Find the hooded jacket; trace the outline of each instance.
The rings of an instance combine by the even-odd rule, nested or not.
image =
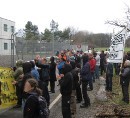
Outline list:
[[[26,100],[23,112],[23,118],[39,118],[39,109],[38,111],[39,107],[38,103],[39,104],[37,97],[38,96],[37,93],[32,93],[34,92],[30,93],[26,93],[25,95],[26,97],[25,98]]]
[[[71,89],[76,90],[76,86],[78,85],[79,78],[78,74],[78,70],[76,68],[76,63],[73,61],[70,62],[70,63],[72,67],[72,71],[71,72],[73,76],[73,88]]]
[[[121,76],[120,80],[120,84],[123,85],[127,85],[128,87],[130,80],[130,66],[125,67],[122,71],[122,72],[120,76]]]
[[[90,64],[87,60],[85,64],[82,68],[80,74],[82,81],[86,81],[90,80],[91,76],[91,71]]]
[[[71,72],[72,68],[70,64],[64,64],[63,71],[64,77],[59,80],[60,87],[60,91],[62,95],[69,96],[70,96],[72,92],[73,82],[73,77]]]
[[[32,67],[30,62],[27,62],[23,63],[23,71],[24,75],[22,81],[22,89],[24,89],[24,86],[27,79],[32,78],[31,71],[31,67]]]
[[[54,57],[51,57],[50,62],[51,60],[50,67],[50,81],[56,81],[56,63],[54,61]]]
[[[22,66],[23,62],[22,60],[18,60],[16,64],[16,69],[13,75],[15,80],[18,81],[20,80],[19,76],[23,74],[23,70]]]

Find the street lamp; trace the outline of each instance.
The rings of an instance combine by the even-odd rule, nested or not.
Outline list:
[[[53,50],[52,53],[54,57],[54,33],[57,29],[58,27],[58,23],[56,23],[53,19],[50,24],[52,35],[52,46]]]
[[[14,67],[14,52],[15,40],[14,42],[15,38],[15,35],[16,37],[17,33],[12,33],[11,36],[11,67]]]

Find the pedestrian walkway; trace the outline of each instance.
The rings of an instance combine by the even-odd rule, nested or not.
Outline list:
[[[80,104],[77,104],[77,113],[76,118],[94,118],[94,117],[97,111],[96,108],[95,100],[96,102],[95,96],[98,90],[99,86],[98,83],[99,85],[99,80],[95,80],[97,81],[94,84],[94,90],[92,91],[88,91],[88,95],[90,96],[91,104],[92,105],[88,108],[85,108],[81,109],[80,106]],[[23,118],[22,109],[18,108],[20,109],[11,109],[1,114],[0,113],[0,118]],[[61,107],[61,99],[60,99],[56,102],[58,103],[53,104],[55,105],[51,107],[50,112],[50,118],[62,118]],[[56,91],[57,92],[53,94],[51,93],[50,95],[51,99],[51,103],[56,99],[54,98],[58,98],[57,97],[60,93],[58,88]]]

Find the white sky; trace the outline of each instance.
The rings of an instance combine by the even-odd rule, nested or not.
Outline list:
[[[20,29],[24,28],[27,21],[32,21],[32,23],[38,26],[41,33],[42,32],[43,32],[45,28],[50,28],[50,23],[53,18],[55,20],[54,21],[58,22],[59,26],[59,29],[62,30],[65,28],[69,27],[73,27],[78,30],[86,30],[90,32],[97,33],[103,33],[110,32],[110,34],[113,30],[113,27],[105,24],[105,21],[110,20],[112,20],[121,19],[125,17],[125,12],[127,7],[124,5],[127,4],[130,8],[130,0],[0,0],[0,5],[1,3],[0,10],[0,17],[15,21],[16,23],[16,29]]]

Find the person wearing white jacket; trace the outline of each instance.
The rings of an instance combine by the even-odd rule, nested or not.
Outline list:
[[[98,53],[95,53],[96,66],[95,69],[95,75],[96,79],[99,79],[99,71],[100,61],[100,57]]]

